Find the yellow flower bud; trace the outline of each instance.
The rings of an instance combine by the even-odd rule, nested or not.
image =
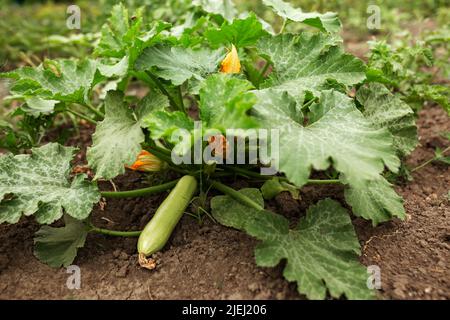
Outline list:
[[[239,73],[241,68],[241,66],[237,51],[234,45],[232,45],[232,49],[231,50],[224,59],[221,63],[220,72],[225,73],[233,74],[234,73]]]

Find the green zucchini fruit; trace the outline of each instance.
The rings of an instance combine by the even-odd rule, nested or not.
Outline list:
[[[137,246],[140,258],[141,259],[154,253],[159,251],[164,247],[173,231],[191,200],[197,189],[197,182],[195,178],[191,176],[183,176],[178,182],[174,188],[163,202],[157,210],[153,217],[143,230],[139,238]]]

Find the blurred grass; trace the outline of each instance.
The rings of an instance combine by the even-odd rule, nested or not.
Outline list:
[[[10,70],[22,65],[37,65],[46,58],[67,57],[83,57],[91,52],[92,44],[102,25],[108,17],[114,4],[122,1],[131,12],[141,6],[146,6],[145,17],[175,22],[186,13],[187,8],[192,4],[192,0],[104,0],[92,1],[84,0],[64,1],[0,0],[0,72]],[[288,0],[294,7],[298,7],[307,12],[315,11],[320,12],[333,11],[338,13],[343,25],[343,36],[348,50],[360,57],[364,56],[369,48],[366,41],[373,38],[384,39],[398,47],[406,45],[417,36],[440,39],[449,37],[450,7],[447,0],[342,0],[336,1],[314,0]],[[261,0],[233,0],[240,11],[254,11],[265,20],[273,25],[278,29],[282,22],[271,10],[263,5]],[[75,4],[81,7],[81,30],[69,30],[66,25],[67,6]],[[369,5],[379,5],[381,14],[381,30],[368,30],[366,23],[370,15],[367,11]],[[436,61],[436,66],[441,70],[444,77],[448,77],[448,52],[444,46],[443,58]],[[0,108],[0,121],[15,105],[5,105]],[[7,93],[7,84],[0,81],[0,101]],[[67,37],[70,41],[51,41],[53,35]],[[287,30],[294,31],[303,26],[298,24],[289,24]],[[424,32],[429,34],[420,35]]]
[[[47,37],[51,35],[61,35],[65,36],[83,33],[98,32],[109,13],[112,6],[119,1],[111,0],[88,1],[84,0],[72,1],[22,1],[0,0],[0,66],[9,69],[19,64],[26,64],[37,63],[44,57],[82,56],[88,52],[89,48],[78,43],[71,43],[63,45],[52,44]],[[450,8],[447,1],[441,0],[370,0],[366,1],[350,0],[331,1],[319,0],[291,0],[290,3],[307,11],[317,11],[321,12],[332,11],[338,12],[340,17],[343,22],[345,34],[357,39],[364,39],[373,34],[380,34],[388,37],[404,29],[412,24],[420,24],[431,18],[437,27],[442,27],[450,21]],[[148,13],[154,16],[176,16],[181,14],[185,8],[192,1],[180,0],[125,0],[124,3],[132,10],[142,5],[146,5]],[[264,6],[261,0],[234,0],[240,11],[247,10],[252,10],[268,21],[275,24],[279,23],[280,19]],[[82,30],[78,31],[68,29],[65,24],[67,16],[66,11],[69,4],[76,4],[80,6],[82,17]],[[368,15],[367,10],[369,4],[379,5],[381,10],[381,30],[372,31],[367,29],[366,24]]]
[[[449,22],[450,15],[450,9],[448,0],[364,0],[360,1],[356,0],[340,0],[336,1],[316,0],[288,0],[295,7],[300,7],[304,11],[316,11],[320,12],[333,11],[338,13],[343,23],[345,29],[351,29],[351,31],[364,35],[370,32],[366,26],[367,17],[371,14],[366,12],[369,5],[376,5],[380,7],[381,11],[381,33],[390,33],[401,29],[403,25],[413,22],[418,23],[426,19],[433,18],[440,27]],[[274,19],[273,14],[270,10],[266,10],[261,4],[262,0],[235,0],[242,9],[253,10],[258,14],[270,21]]]

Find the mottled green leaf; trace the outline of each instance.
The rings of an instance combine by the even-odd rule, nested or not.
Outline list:
[[[193,4],[196,6],[200,6],[204,11],[209,13],[221,15],[225,20],[231,21],[236,17],[237,11],[232,1],[233,0],[193,0]]]
[[[255,250],[256,261],[259,266],[274,267],[283,259],[287,260],[286,266],[283,273],[287,280],[297,282],[299,292],[306,295],[310,299],[325,299],[327,290],[332,297],[338,298],[344,295],[349,299],[370,299],[374,297],[373,291],[367,288],[367,273],[365,269],[359,262],[360,246],[347,211],[335,201],[328,199],[323,200],[308,209],[305,217],[301,218],[297,226],[293,229],[289,229],[289,221],[282,216],[265,210],[257,210],[244,205],[227,196],[216,196],[211,201],[212,213],[215,219],[225,225],[242,230],[262,241]],[[239,192],[263,206],[264,202],[260,192],[256,189],[244,189]]]
[[[280,95],[276,90],[254,91],[260,100],[254,107],[254,111],[263,122],[265,127],[279,130],[279,170],[285,173],[288,179],[298,186],[305,185],[313,167],[316,170],[325,170],[332,164],[335,169],[345,175],[351,185],[356,187],[365,185],[366,181],[376,179],[383,170],[385,164],[389,169],[396,171],[400,163],[392,146],[392,137],[386,129],[375,129],[356,107],[351,99],[336,91],[323,91],[320,97],[320,102],[311,106],[309,124],[303,125],[300,114],[296,112],[295,105],[292,100],[286,94]]]
[[[164,111],[156,111],[143,119],[143,126],[149,129],[152,139],[158,139],[164,137],[169,138],[172,136],[173,132],[179,129],[185,129],[190,132],[194,127],[193,120],[184,113],[179,111],[172,112]]]
[[[223,45],[230,47],[233,43],[237,48],[241,48],[255,45],[260,38],[267,33],[264,31],[261,23],[255,15],[252,13],[244,19],[236,19],[231,23],[225,21],[220,28],[213,28],[209,29],[205,32],[205,36],[212,47],[217,48]]]
[[[268,57],[273,62],[274,70],[266,81],[262,84],[262,88],[266,88],[270,87],[278,91],[286,91],[300,102],[302,102],[306,92],[310,92],[316,96],[320,95],[320,91],[325,88],[329,80],[346,86],[350,86],[359,83],[365,79],[365,67],[363,62],[351,55],[344,53],[340,47],[336,46],[336,39],[325,34],[313,34],[304,32],[299,35],[286,34],[273,37],[264,37],[259,41],[257,46],[261,54]]]
[[[22,215],[28,216],[34,214],[37,221],[42,224],[49,224],[62,217],[64,209],[67,214],[77,219],[84,219],[89,216],[94,203],[99,202],[100,196],[96,184],[85,180],[85,174],[75,176],[73,180],[69,180],[70,165],[75,149],[71,147],[64,147],[55,143],[51,143],[38,148],[32,148],[32,155],[4,155],[0,157],[0,222],[17,223]]]
[[[123,102],[123,93],[110,91],[107,95],[105,101],[105,119],[97,125],[96,131],[93,136],[93,143],[92,147],[88,148],[87,155],[88,163],[96,172],[95,179],[102,178],[111,179],[125,172],[125,165],[132,165],[141,150],[141,144],[146,139],[141,128],[141,121],[148,113],[156,109],[167,107],[168,103],[167,98],[163,97],[159,92],[151,92],[149,96],[141,103],[136,111],[136,117],[133,111]]]
[[[101,29],[101,37],[94,52],[101,56],[122,59],[126,57],[129,67],[132,68],[137,58],[141,54],[142,50],[158,41],[160,33],[170,27],[170,24],[159,21],[154,21],[151,25],[146,28],[142,28],[143,22],[143,13],[142,9],[137,10],[132,19],[130,19],[128,10],[121,3],[114,6],[111,13],[111,16]]]
[[[42,114],[51,114],[54,110],[55,105],[59,102],[55,100],[45,100],[38,97],[30,96],[32,97],[26,98],[25,99],[25,104],[22,105],[21,108],[24,112],[30,114],[34,116],[38,116]]]
[[[153,140],[164,138],[169,142],[176,145],[175,152],[180,155],[183,155],[190,150],[193,142],[193,136],[194,124],[193,120],[184,113],[179,111],[171,112],[161,110],[152,113],[145,117],[142,122],[143,127],[149,128],[150,136]]]
[[[121,60],[112,65],[108,64],[100,64],[99,63],[98,68],[101,74],[107,77],[123,77],[127,74],[129,65],[129,61],[128,56],[124,56]]]
[[[286,191],[290,193],[291,197],[298,200],[300,198],[299,195],[299,191],[297,187],[286,182],[282,181],[277,177],[271,179],[266,181],[261,188],[261,192],[264,198],[264,199],[268,200],[273,198],[282,192]]]
[[[23,67],[7,73],[0,74],[1,77],[8,77],[17,80],[11,88],[11,92],[18,95],[27,97],[36,96],[42,99],[49,100],[56,100],[60,101],[85,104],[89,102],[89,94],[91,89],[95,83],[95,75],[97,68],[97,63],[92,60],[86,60],[79,62],[71,60],[57,60],[53,61],[47,61],[36,68],[28,67]]]
[[[447,149],[442,150],[441,148],[436,148],[435,153],[435,161],[438,161],[444,164],[450,165],[450,156],[446,156],[444,152],[449,150]]]
[[[141,71],[150,70],[157,76],[170,81],[175,85],[180,85],[190,79],[200,81],[204,80],[207,75],[218,71],[218,65],[224,56],[223,50],[212,51],[208,49],[202,49],[194,50],[190,48],[176,47],[172,47],[165,45],[156,45],[145,49],[136,62],[136,68]],[[151,69],[156,66],[156,69]]]
[[[433,101],[440,105],[448,114],[450,117],[450,91],[448,85],[430,84],[416,84],[411,87],[411,93],[409,94],[408,101],[412,101],[417,102],[417,100],[422,101]]]
[[[121,58],[126,55],[126,49],[124,41],[124,37],[130,31],[129,15],[128,10],[120,3],[112,7],[111,15],[102,27],[100,40],[95,50],[96,53],[102,56]],[[138,19],[137,23],[141,24],[141,19]]]
[[[389,221],[395,216],[401,219],[405,219],[405,211],[402,198],[397,194],[390,183],[384,178],[381,175],[379,178],[367,182],[366,186],[354,187],[350,186],[345,189],[345,198],[347,202],[352,208],[354,214],[356,215],[372,221],[374,226],[382,222]]]
[[[200,91],[200,113],[202,121],[209,127],[219,129],[223,131],[227,129],[243,129],[254,128],[258,126],[256,119],[246,114],[257,101],[254,93],[248,91],[253,88],[251,83],[245,80],[238,79],[226,74],[216,74],[209,77],[204,83],[204,85]]]
[[[264,4],[271,7],[278,15],[285,19],[288,19],[297,22],[301,22],[307,25],[318,28],[323,31],[332,32],[339,32],[341,27],[340,21],[336,13],[332,12],[327,12],[322,14],[315,12],[311,12],[305,13],[299,8],[294,8],[290,3],[279,0],[263,0]]]
[[[65,215],[64,218],[65,226],[58,228],[46,226],[41,227],[35,234],[34,242],[35,244],[34,255],[41,261],[52,267],[57,268],[62,266],[67,267],[72,264],[77,254],[78,249],[83,247],[88,233],[88,229],[84,223],[69,216]]]
[[[389,90],[382,84],[372,83],[367,86],[362,87],[358,90],[356,98],[364,107],[363,114],[370,120],[374,127],[379,128],[387,128],[393,136],[394,140],[394,147],[398,150],[401,155],[407,155],[415,148],[418,142],[417,135],[417,129],[415,123],[415,116],[413,110],[404,102],[398,97],[391,94]]]

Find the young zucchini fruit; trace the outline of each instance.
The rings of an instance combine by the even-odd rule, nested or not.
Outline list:
[[[178,182],[175,187],[170,193],[157,210],[150,222],[146,225],[139,238],[137,247],[139,255],[139,262],[141,266],[152,270],[155,266],[154,260],[146,259],[146,257],[160,250],[164,247],[173,231],[191,200],[197,189],[197,182],[195,178],[191,176],[183,176]]]

